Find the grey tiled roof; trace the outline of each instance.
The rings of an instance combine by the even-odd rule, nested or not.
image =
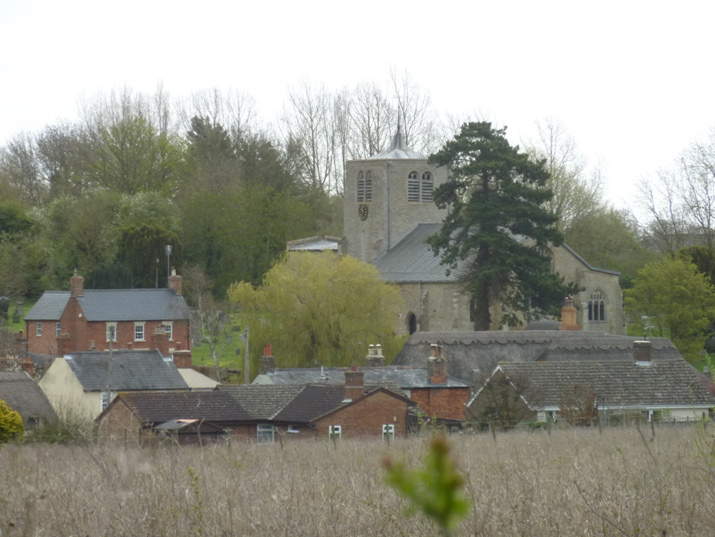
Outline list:
[[[189,319],[190,313],[183,296],[178,296],[172,289],[120,289],[116,290],[84,290],[83,297],[79,297],[78,301],[88,321],[155,321]],[[50,320],[59,320],[70,297],[70,291],[49,291],[44,293],[40,299],[26,316],[25,320],[35,321]]]
[[[364,373],[364,381],[366,385],[380,385],[388,387],[388,383],[392,383],[402,389],[421,388],[426,388],[434,386],[429,381],[426,369],[414,367],[394,366],[382,366],[360,368]],[[331,368],[285,368],[277,369],[273,372],[262,375],[267,380],[275,384],[304,384],[308,383],[345,384],[345,372],[351,368]],[[447,387],[465,387],[469,385],[455,378],[448,377]]]
[[[306,423],[343,405],[345,400],[345,387],[338,385],[319,385],[313,384],[304,386],[300,392],[275,416],[275,420],[282,422]]]
[[[169,392],[126,392],[120,393],[117,400],[122,399],[141,422],[148,424],[163,423],[173,419],[197,419],[215,422],[226,421],[246,421],[251,419],[249,415],[231,395],[225,392],[215,391]]]
[[[25,321],[59,321],[69,299],[70,295],[70,291],[46,291],[35,304],[25,317]]]
[[[715,405],[715,399],[707,392],[694,368],[682,359],[653,360],[647,366],[630,359],[604,362],[579,361],[508,363],[499,364],[499,368],[511,379],[528,379],[528,385],[523,394],[528,403],[539,407],[558,406],[564,393],[577,383],[595,392],[599,402],[603,397],[608,407],[660,406],[665,407],[699,405]]]
[[[48,419],[54,417],[55,413],[45,394],[36,382],[24,372],[0,372],[0,400],[5,401],[10,408],[16,411],[21,415],[27,427],[29,418],[41,418]]]
[[[416,332],[412,334],[401,351],[393,361],[393,365],[425,367],[431,352],[431,344],[443,345],[449,374],[471,384],[475,381],[475,370],[482,374],[488,374],[501,362],[597,360],[601,361],[630,360],[633,356],[633,342],[642,338],[587,331],[553,331],[543,330],[523,331]],[[666,338],[651,338],[652,353],[653,359],[681,358],[675,346]]]
[[[246,411],[251,418],[257,420],[270,420],[288,404],[305,387],[297,385],[263,385],[254,384],[250,385],[231,385],[219,386],[218,390],[224,392],[229,393]]]
[[[112,374],[111,387],[112,391],[158,390],[188,390],[188,386],[171,360],[165,360],[157,350],[151,351],[113,351],[112,356]],[[70,354],[67,363],[74,373],[85,391],[102,391],[108,388],[109,352],[76,352]]]

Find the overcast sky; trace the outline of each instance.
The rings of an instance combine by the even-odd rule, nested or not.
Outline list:
[[[152,94],[160,84],[174,98],[205,89],[238,90],[253,95],[264,122],[275,121],[290,87],[306,81],[336,89],[362,82],[388,83],[390,68],[407,73],[429,94],[438,113],[459,118],[477,114],[509,127],[508,136],[514,144],[535,137],[535,121],[550,117],[559,121],[573,137],[591,164],[602,158],[606,168],[608,197],[620,207],[631,206],[637,180],[672,164],[680,151],[715,127],[715,42],[711,34],[715,21],[715,1],[603,1],[597,2],[512,0],[418,2],[387,1],[262,1],[47,0],[0,0],[0,145],[21,131],[35,132],[62,119],[75,119],[80,100],[123,87]]]

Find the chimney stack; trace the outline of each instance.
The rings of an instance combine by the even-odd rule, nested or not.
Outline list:
[[[443,351],[443,347],[433,343],[431,346],[432,355],[428,360],[428,377],[429,383],[434,385],[439,384],[443,385],[447,383],[446,359]]]
[[[345,372],[345,399],[354,401],[364,396],[364,373],[353,366],[351,370]]]
[[[558,330],[580,330],[577,317],[578,312],[574,304],[573,297],[568,296],[565,300],[564,305],[562,308],[562,320]]]
[[[176,274],[176,269],[172,267],[171,271],[171,275],[169,278],[169,288],[173,290],[177,295],[182,296],[182,281],[183,281],[182,277]]]
[[[151,336],[151,350],[158,350],[163,357],[169,356],[169,335],[166,331],[164,325],[160,325],[156,327],[154,332]]]
[[[272,343],[267,343],[264,348],[263,356],[260,359],[260,369],[259,374],[266,374],[275,372],[275,358],[272,354]]]
[[[650,363],[651,359],[651,350],[652,348],[650,340],[637,340],[633,342],[633,354],[634,358],[637,363]]]
[[[29,356],[26,356],[24,360],[21,364],[22,371],[26,372],[30,377],[34,379],[35,377],[35,369],[34,364],[31,360]]]
[[[177,368],[188,369],[192,368],[192,354],[190,350],[175,350],[173,354],[173,360],[174,364]]]
[[[71,335],[65,332],[61,332],[60,334],[56,336],[57,350],[57,356],[63,356],[72,353],[71,344]]]
[[[382,348],[379,343],[376,345],[370,344],[368,348],[368,354],[366,358],[366,367],[381,367],[385,365],[385,358],[382,353]]]
[[[71,292],[70,296],[79,298],[83,296],[84,278],[78,275],[78,272],[75,268],[74,275],[70,278]]]

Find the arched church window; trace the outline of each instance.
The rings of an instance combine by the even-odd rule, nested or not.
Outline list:
[[[606,320],[605,301],[604,294],[599,290],[592,293],[588,302],[588,320],[591,321],[602,322]]]
[[[420,202],[420,183],[418,173],[415,171],[411,171],[408,176],[408,202]]]
[[[431,172],[424,172],[422,176],[421,193],[421,202],[433,202],[433,181]]]

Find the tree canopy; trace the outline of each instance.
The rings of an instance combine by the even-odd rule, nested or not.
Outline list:
[[[715,289],[710,283],[708,277],[698,271],[695,265],[682,258],[667,258],[662,261],[648,264],[638,272],[638,276],[632,289],[626,290],[624,304],[631,321],[629,331],[638,335],[651,331],[652,335],[670,338],[684,357],[692,363],[696,361],[707,337],[707,329],[715,319]]]
[[[329,366],[346,366],[361,363],[369,344],[381,343],[388,359],[399,350],[394,333],[402,300],[397,288],[383,281],[376,269],[349,256],[338,256],[330,252],[317,253],[291,253],[274,265],[266,275],[262,285],[256,288],[245,282],[233,284],[228,291],[229,300],[237,307],[239,320],[250,327],[250,343],[259,353],[265,343],[272,343],[283,367],[303,367],[317,364]],[[252,365],[254,372],[259,354],[254,357]]]
[[[475,303],[475,330],[488,330],[505,322],[511,325],[518,324],[520,315],[527,319],[544,314],[557,314],[565,296],[576,290],[550,271],[549,245],[561,245],[563,238],[556,226],[557,217],[544,207],[553,194],[546,186],[549,175],[542,161],[534,161],[529,155],[510,145],[506,137],[506,129],[495,129],[489,122],[465,123],[458,134],[429,159],[432,164],[450,167],[450,179],[434,191],[434,200],[440,208],[449,207],[449,212],[439,233],[431,237],[428,241],[436,255],[442,255],[442,262],[452,271],[459,265],[459,276],[465,283]],[[502,317],[493,322],[490,309],[497,304],[502,304]]]

